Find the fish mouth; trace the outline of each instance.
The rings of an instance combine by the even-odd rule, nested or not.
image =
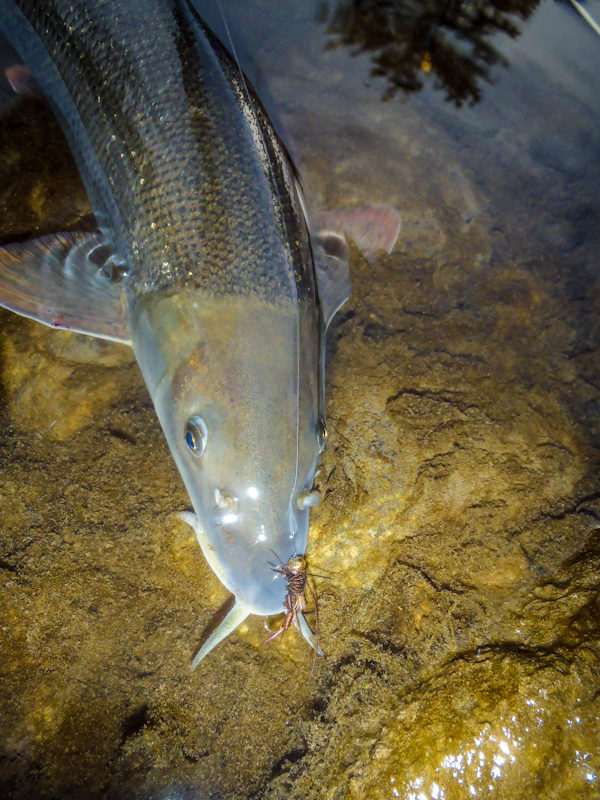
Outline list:
[[[253,591],[248,591],[249,587],[244,587],[243,591],[234,591],[236,601],[244,606],[250,614],[255,614],[260,617],[270,617],[276,614],[283,614],[285,610],[284,602],[286,593],[286,587],[283,580],[278,580],[276,584],[278,590],[275,590],[275,583],[272,588],[263,584],[256,584]]]

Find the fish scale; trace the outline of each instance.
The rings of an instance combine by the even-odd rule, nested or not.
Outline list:
[[[293,583],[294,565],[305,562],[310,508],[319,494],[312,490],[319,454],[327,439],[324,417],[324,334],[328,321],[349,295],[348,250],[343,235],[330,228],[315,240],[319,286],[299,188],[291,162],[255,94],[222,45],[204,25],[188,0],[9,0],[0,0],[0,26],[29,67],[53,106],[72,147],[101,233],[60,233],[0,249],[0,305],[49,325],[131,344],[195,513],[182,515],[193,527],[208,563],[236,600],[234,607],[201,648],[192,667],[250,614],[270,615],[286,610],[286,625],[296,624],[317,654],[320,650],[303,616],[303,588]],[[397,214],[369,209],[366,242],[376,248],[373,226],[399,231]],[[360,210],[336,218],[359,229]]]
[[[261,157],[252,141],[262,128],[239,76],[232,82],[234,67],[189,4],[154,0],[150,2],[55,2],[40,4],[32,0],[19,0],[14,4],[21,9],[51,59],[58,76],[39,77],[51,100],[56,97],[53,84],[60,80],[77,108],[75,115],[67,104],[55,99],[59,116],[66,117],[66,129],[102,230],[114,247],[116,261],[127,264],[135,276],[130,288],[133,294],[194,282],[219,293],[247,293],[266,274],[273,292],[295,294],[290,275],[306,273],[306,255],[288,241],[280,220],[298,202],[289,200],[292,179],[280,180],[290,169],[283,151],[278,145],[268,154],[281,162],[277,177],[268,160]],[[307,235],[301,218],[292,241],[306,240]],[[97,158],[89,160],[89,148]]]

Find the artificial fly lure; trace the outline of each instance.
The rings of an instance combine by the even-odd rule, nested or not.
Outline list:
[[[313,659],[311,670],[311,677],[313,676],[316,663],[316,656],[323,654],[319,646],[318,619],[318,605],[316,596],[308,580],[307,563],[303,556],[293,555],[286,565],[276,553],[272,551],[280,564],[280,568],[269,567],[271,571],[283,576],[286,583],[287,594],[284,603],[286,616],[279,629],[272,634],[265,642],[265,644],[284,634],[293,624],[296,629],[301,632],[310,644],[310,639],[303,630],[303,625],[308,627],[302,615],[307,609],[305,593],[307,587],[310,592],[313,603],[315,615],[315,631],[312,637]]]
[[[316,501],[313,485],[318,461],[327,440],[324,381],[325,335],[330,321],[350,294],[347,235],[367,254],[392,248],[400,228],[399,213],[387,206],[367,206],[313,218],[311,233],[297,172],[254,91],[231,55],[186,0],[0,0],[0,27],[33,74],[38,88],[56,111],[80,171],[98,226],[98,232],[64,232],[0,248],[0,305],[49,326],[131,345],[193,508],[180,516],[193,527],[208,564],[235,597],[235,605],[192,660],[192,668],[251,614],[266,616],[286,612],[287,627],[294,623],[318,654],[319,649],[303,616],[306,567],[296,554],[306,551],[310,508]],[[282,568],[269,573],[271,551],[278,551]]]

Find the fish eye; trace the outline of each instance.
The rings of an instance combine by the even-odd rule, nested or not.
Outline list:
[[[205,450],[208,433],[207,426],[201,417],[196,415],[190,418],[187,423],[185,431],[185,440],[191,452],[198,458],[202,456]]]

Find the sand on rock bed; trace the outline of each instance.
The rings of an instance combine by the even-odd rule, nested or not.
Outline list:
[[[358,82],[343,53],[302,50],[290,33],[280,35],[266,67],[312,207],[333,208],[373,201],[391,203],[403,213],[403,231],[395,252],[370,264],[352,250],[353,296],[334,323],[329,340],[327,390],[330,439],[317,480],[325,500],[313,515],[308,553],[318,599],[321,642],[325,653],[310,680],[311,651],[294,631],[266,646],[262,619],[252,617],[193,672],[189,668],[205,628],[228,597],[178,513],[189,504],[131,351],[122,346],[46,328],[0,311],[0,793],[6,798],[106,798],[117,800],[196,798],[427,798],[451,800],[484,796],[513,800],[599,797],[600,477],[600,295],[596,265],[599,166],[580,162],[588,147],[571,138],[553,151],[545,134],[567,114],[591,131],[591,113],[582,101],[553,85],[531,117],[519,88],[525,62],[517,60],[498,89],[514,98],[507,122],[492,99],[464,117],[429,99],[381,104],[378,93]],[[0,128],[3,218],[2,242],[90,222],[84,196],[46,112],[37,102],[35,110],[15,107]],[[68,217],[52,183],[23,165],[24,140],[66,171],[72,211]],[[288,47],[288,74],[279,64]]]

